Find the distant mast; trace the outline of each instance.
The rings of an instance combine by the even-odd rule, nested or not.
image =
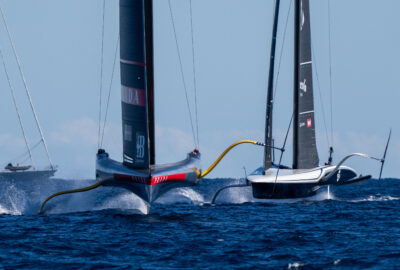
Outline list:
[[[265,141],[264,166],[264,170],[267,170],[272,167],[272,156],[273,146],[272,140],[273,140],[272,136],[273,104],[274,73],[275,59],[276,44],[278,23],[280,0],[276,0],[275,7],[274,19],[271,45],[269,70],[268,85],[266,113],[266,118]]]
[[[120,0],[120,45],[121,79],[122,122],[123,140],[123,164],[131,168],[149,170],[150,164],[154,164],[154,99],[153,90],[154,86],[153,63],[153,45],[152,0]]]

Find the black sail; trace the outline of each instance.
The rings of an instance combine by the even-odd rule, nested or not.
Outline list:
[[[137,169],[149,169],[150,164],[154,161],[154,143],[153,90],[153,55],[152,32],[152,6],[150,0],[120,0],[120,48],[121,82],[122,123],[123,139],[123,162],[125,166]]]
[[[319,164],[318,152],[316,146],[315,127],[314,106],[313,89],[312,66],[311,40],[310,17],[310,13],[309,0],[295,0],[295,50],[294,107],[294,135],[293,168],[298,169],[305,169],[317,167]]]

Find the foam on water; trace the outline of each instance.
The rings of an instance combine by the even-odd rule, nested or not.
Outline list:
[[[95,180],[75,180],[51,179],[47,181],[33,181],[29,182],[19,181],[5,181],[0,183],[0,214],[27,215],[36,214],[38,211],[42,202],[49,196],[57,192],[90,186],[95,183]],[[148,212],[146,204],[138,197],[125,189],[108,187],[99,187],[97,189],[85,192],[61,195],[50,200],[46,205],[44,209],[47,214],[58,214],[75,212],[98,211],[108,209],[122,209],[137,210],[145,214]],[[204,200],[203,196],[198,192],[190,188],[180,188],[166,193],[155,203],[162,204],[187,203],[201,204]]]
[[[12,182],[8,182],[7,185],[2,186],[0,189],[0,213],[2,214],[17,215],[21,215],[25,210],[27,202],[26,195],[24,191],[20,189]]]
[[[169,191],[157,200],[156,203],[164,204],[185,203],[189,203],[200,204],[204,202],[204,199],[202,195],[196,191],[190,188],[177,188],[179,189]]]
[[[201,201],[209,202],[218,189],[228,185],[245,183],[236,179],[204,179],[200,185],[190,188],[172,190],[153,204],[149,215],[137,214],[137,210],[146,210],[142,201],[134,195],[122,189],[103,187],[87,192],[62,196],[50,202],[46,210],[57,215],[36,215],[42,199],[58,191],[92,185],[95,180],[51,180],[39,183],[25,182],[0,182],[0,232],[0,269],[26,268],[30,269],[79,268],[142,268],[146,269],[183,268],[205,269],[210,268],[249,268],[298,269],[367,268],[390,269],[400,264],[400,243],[398,238],[400,218],[396,213],[400,206],[400,181],[394,180],[369,182],[364,187],[356,186],[331,187],[330,196],[325,187],[313,198],[293,200],[252,200],[251,187],[234,188],[223,191],[215,207],[201,207],[192,204]],[[238,202],[252,202],[239,205],[232,205]],[[11,216],[20,212],[22,216]],[[88,211],[80,213],[69,212]]]
[[[0,214],[19,215],[27,215],[36,214],[42,202],[50,195],[60,191],[84,187],[94,184],[96,180],[73,180],[51,179],[46,181],[32,181],[28,182],[20,181],[2,181],[0,184]],[[53,214],[111,209],[137,210],[143,213],[147,213],[147,206],[140,198],[126,190],[118,188],[102,187],[87,192],[62,195],[51,200],[46,204],[45,209],[46,213]],[[262,200],[253,198],[251,187],[235,187],[226,189],[221,192],[216,200],[216,204],[241,204],[250,202],[255,203],[284,204],[291,204],[305,201],[316,202],[330,200],[354,202],[389,201],[400,200],[400,197],[377,194],[367,194],[362,197],[356,197],[352,195],[347,198],[341,196],[337,198],[334,193],[335,189],[321,188],[316,195],[308,198],[296,199],[266,199]],[[245,184],[244,179],[204,179],[201,184],[192,188],[180,188],[167,192],[154,203],[159,204],[171,204],[182,203],[202,205],[204,203],[210,202],[215,193],[221,188],[231,185]],[[347,188],[343,190],[352,190]]]
[[[103,202],[99,205],[94,207],[93,210],[116,209],[136,209],[142,213],[147,215],[147,206],[144,202],[144,201],[132,193],[128,191],[117,194],[117,195],[114,196],[105,198],[104,202]]]
[[[400,197],[393,197],[388,195],[386,196],[377,196],[371,195],[366,198],[359,199],[353,200],[348,200],[351,202],[372,202],[391,201],[395,201],[400,200]]]
[[[300,269],[305,265],[300,263],[294,262],[296,263],[289,263],[288,265],[288,269]]]

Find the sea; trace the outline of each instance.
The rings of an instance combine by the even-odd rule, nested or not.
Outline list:
[[[0,182],[0,269],[226,269],[400,269],[400,179],[369,180],[361,184],[321,189],[317,195],[306,199],[274,200],[259,200],[253,199],[250,187],[231,188],[223,191],[213,204],[210,203],[215,192],[224,186],[244,183],[244,179],[204,179],[197,187],[177,189],[166,194],[153,204],[149,214],[145,215],[146,207],[135,195],[118,188],[103,187],[87,192],[60,196],[52,200],[46,205],[44,214],[37,214],[41,203],[47,196],[59,191],[92,185],[96,180],[76,180],[56,179],[29,182],[21,180]]]

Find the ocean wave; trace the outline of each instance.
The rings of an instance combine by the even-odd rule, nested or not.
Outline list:
[[[393,197],[388,195],[382,196],[377,196],[371,195],[366,198],[351,200],[349,201],[352,202],[373,202],[390,201],[395,201],[400,200],[400,197]]]

